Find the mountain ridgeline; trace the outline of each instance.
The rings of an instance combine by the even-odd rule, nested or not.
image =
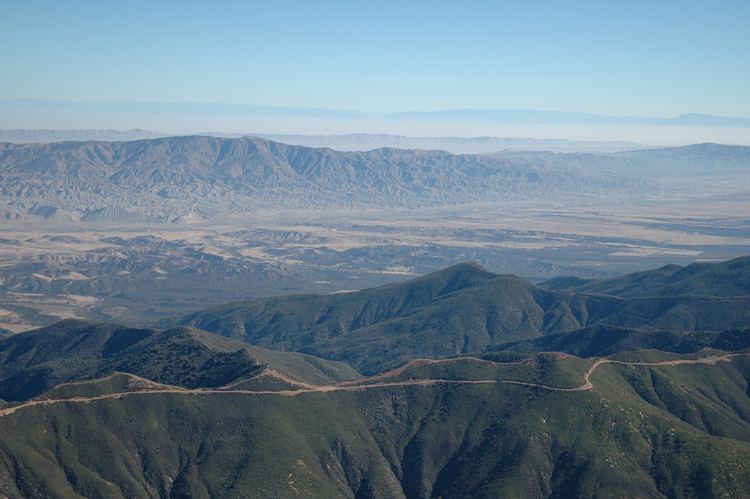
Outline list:
[[[545,288],[561,291],[592,294],[606,294],[624,298],[693,297],[735,297],[750,296],[750,257],[743,257],[719,263],[695,263],[685,266],[669,265],[653,270],[638,272],[610,279],[587,281],[576,281],[559,277],[541,284]]]
[[[5,219],[53,219],[116,223],[181,222],[244,215],[259,209],[424,207],[534,199],[580,201],[584,199],[642,196],[656,188],[650,178],[675,172],[697,174],[746,171],[750,148],[706,144],[687,147],[600,154],[506,153],[491,155],[469,155],[430,150],[409,150],[382,148],[368,151],[348,152],[283,144],[255,137],[227,138],[204,136],[185,136],[147,139],[123,142],[64,142],[44,144],[0,144],[0,209]]]
[[[0,189],[6,202],[6,218],[16,218],[34,214],[48,218],[56,216],[93,221],[119,213],[124,222],[140,221],[173,221],[182,216],[212,217],[246,213],[259,208],[310,208],[430,206],[551,196],[582,195],[616,191],[637,185],[625,178],[535,166],[528,163],[474,155],[458,155],[437,151],[382,149],[364,152],[347,152],[287,145],[252,137],[228,138],[190,136],[121,142],[70,142],[47,144],[0,144]]]
[[[695,264],[685,267],[671,266],[610,280],[596,281],[568,290],[554,290],[555,283],[579,281],[557,280],[548,283],[551,289],[533,284],[511,275],[496,275],[473,264],[462,264],[407,282],[345,294],[277,297],[230,304],[189,315],[180,322],[253,344],[302,352],[346,362],[362,372],[373,373],[417,357],[435,357],[473,354],[504,349],[514,344],[527,347],[533,343],[521,341],[545,337],[556,338],[592,327],[623,328],[644,339],[653,335],[733,330],[750,325],[750,258],[746,257],[718,264]]]
[[[352,390],[313,391],[303,394],[198,390],[182,391],[117,386],[111,379],[60,388],[35,404],[0,416],[0,484],[8,497],[252,497],[410,498],[583,497],[746,497],[750,486],[750,401],[744,389],[750,379],[750,364],[744,356],[718,363],[655,368],[612,365],[595,372],[592,389],[565,391],[502,383],[502,379],[519,375],[500,366],[497,374],[461,384],[432,381],[421,384],[393,381],[390,385]],[[556,365],[529,365],[532,380]]]
[[[66,319],[52,326],[24,334],[12,336],[0,344],[0,399],[8,401],[23,401],[38,395],[60,384],[102,377],[118,372],[125,372],[159,383],[187,388],[224,386],[239,378],[257,376],[269,365],[290,376],[322,383],[354,378],[359,374],[345,365],[299,354],[267,351],[232,341],[191,328],[177,328],[161,331]]]

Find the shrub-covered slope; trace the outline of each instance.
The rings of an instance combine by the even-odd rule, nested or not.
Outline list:
[[[0,399],[11,401],[24,400],[35,396],[60,383],[95,378],[118,372],[134,374],[156,382],[185,387],[219,387],[239,378],[259,374],[267,364],[291,376],[325,382],[356,377],[357,373],[345,365],[294,353],[268,352],[191,328],[182,327],[161,331],[73,320],[66,320],[49,327],[13,336],[0,342]]]
[[[696,263],[683,267],[676,265],[668,265],[657,269],[629,274],[621,277],[594,281],[571,278],[556,278],[541,285],[550,289],[569,291],[580,293],[598,293],[618,296],[625,298],[663,297],[672,298],[682,296],[705,297],[725,297],[750,296],[750,257],[742,257],[719,263]]]
[[[585,285],[587,292],[553,291],[532,284],[514,276],[493,274],[473,264],[461,264],[408,282],[339,295],[301,295],[252,300],[211,309],[187,316],[179,323],[198,327],[253,344],[302,352],[347,362],[360,371],[370,373],[396,366],[411,358],[445,356],[476,353],[510,342],[534,339],[596,326],[654,331],[720,331],[750,326],[750,294],[745,293],[744,283],[750,280],[750,259],[744,258],[718,264],[701,264],[680,270],[664,269],[622,277],[616,282],[627,283],[629,292],[619,296],[604,293],[610,281]],[[665,274],[670,274],[672,295],[663,290],[656,294],[655,280],[663,284]]]
[[[750,366],[744,357],[709,365],[646,367],[615,365],[602,366],[592,375],[593,390],[568,392],[504,384],[461,385],[441,384],[375,387],[358,391],[304,394],[300,396],[227,394],[202,395],[145,393],[119,399],[30,407],[0,418],[0,483],[9,497],[333,497],[384,498],[473,497],[746,497],[750,486],[750,406],[747,391]]]

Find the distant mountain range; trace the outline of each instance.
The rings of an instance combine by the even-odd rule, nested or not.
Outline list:
[[[671,266],[608,280],[586,282],[560,278],[538,287],[513,276],[493,274],[472,263],[462,264],[403,283],[334,296],[292,296],[231,304],[181,319],[226,335],[274,347],[267,350],[189,326],[148,329],[72,320],[0,340],[0,486],[7,497],[340,497],[344,498],[575,497],[746,497],[750,486],[750,256],[716,264]],[[373,376],[361,376],[353,367],[330,358],[346,359]],[[299,351],[315,351],[328,360]]]
[[[272,106],[235,103],[157,102],[76,102],[40,99],[0,99],[0,112],[5,112],[7,117],[38,113],[90,113],[116,115],[160,115],[252,117],[276,118],[347,120],[473,122],[481,123],[586,124],[720,127],[750,127],[750,117],[733,117],[696,113],[661,118],[636,116],[618,116],[590,113],[525,109],[457,109],[384,113],[315,108]]]
[[[232,216],[242,216],[254,210],[425,207],[495,202],[540,200],[579,203],[591,199],[640,197],[657,188],[652,179],[668,176],[733,174],[746,175],[750,157],[750,147],[711,144],[599,154],[532,152],[507,152],[490,155],[456,155],[441,151],[382,149],[358,152],[342,152],[329,149],[287,145],[253,137],[231,138],[187,136],[120,142],[65,142],[46,144],[0,144],[0,212],[6,220],[36,218],[131,223],[181,222]]]
[[[586,152],[611,152],[645,148],[641,144],[622,141],[579,141],[560,139],[545,139],[490,137],[415,137],[399,135],[378,134],[308,135],[273,134],[235,134],[215,132],[206,132],[199,135],[227,138],[238,138],[246,136],[254,136],[281,143],[311,147],[325,147],[340,151],[365,151],[385,147],[389,148],[442,150],[456,154],[467,154],[490,153],[506,150],[521,151]],[[0,130],[0,142],[20,143],[47,143],[69,141],[125,141],[166,137],[175,135],[140,129],[127,130],[86,129],[82,130],[30,129],[17,129],[15,130]]]
[[[564,152],[615,152],[634,149],[644,149],[643,145],[624,141],[580,141],[560,139],[542,139],[491,137],[413,137],[397,135],[379,134],[310,135],[309,135],[258,134],[260,137],[279,142],[312,147],[327,147],[338,150],[347,151],[369,150],[383,147],[405,149],[417,149],[442,150],[456,154],[473,154],[492,153],[502,151],[541,151]]]
[[[602,173],[573,167],[539,166],[535,159],[454,154],[438,151],[404,150],[384,148],[365,152],[340,152],[329,149],[287,145],[258,138],[222,138],[202,136],[185,136],[122,142],[67,142],[47,144],[0,144],[0,211],[7,220],[35,217],[114,222],[159,222],[208,219],[246,214],[259,209],[309,209],[436,206],[517,200],[607,197],[644,192],[645,182],[614,172]]]
[[[679,126],[724,127],[750,127],[750,118],[744,117],[731,117],[694,113],[680,115],[668,118],[658,118],[631,116],[615,116],[587,113],[529,110],[484,109],[456,109],[454,110],[426,111],[415,111],[399,113],[389,115],[389,119],[420,121],[424,120],[514,123],[557,124],[610,124],[633,125]]]
[[[57,129],[11,129],[9,130],[0,130],[0,142],[6,142],[19,144],[28,143],[47,143],[73,141],[128,141],[163,137],[169,135],[153,131],[137,129],[126,130],[102,129],[63,130]]]

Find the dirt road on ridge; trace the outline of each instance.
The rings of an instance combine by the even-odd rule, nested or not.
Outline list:
[[[609,359],[597,359],[584,374],[583,384],[577,387],[556,387],[549,385],[525,381],[496,379],[473,380],[421,379],[388,382],[384,381],[366,384],[312,385],[295,381],[281,375],[280,379],[290,382],[301,387],[297,389],[275,391],[269,390],[254,391],[250,390],[232,389],[239,381],[217,389],[190,389],[160,384],[128,373],[124,374],[141,383],[147,383],[149,388],[141,391],[118,392],[86,397],[75,396],[67,398],[31,400],[15,406],[0,409],[0,417],[11,415],[25,408],[67,403],[89,403],[98,401],[153,394],[176,394],[190,396],[200,396],[220,394],[251,395],[257,396],[268,395],[291,397],[311,393],[327,393],[339,391],[355,391],[404,386],[429,386],[439,384],[507,384],[532,387],[551,391],[568,392],[588,391],[595,387],[591,379],[594,372],[601,366],[607,364],[652,367],[707,364],[713,365],[719,362],[730,361],[733,357],[750,356],[750,353],[715,355],[694,359],[682,359],[654,362],[632,362]],[[423,359],[411,361],[401,367],[380,375],[373,376],[364,380],[383,379],[386,374],[391,377],[399,375],[411,368],[432,363],[442,363],[462,361],[464,357],[455,359]],[[87,381],[78,381],[63,384],[59,386],[82,384]],[[472,361],[491,362],[476,358],[468,358]],[[276,376],[280,374],[270,369],[270,374]],[[110,379],[113,374],[101,379]]]

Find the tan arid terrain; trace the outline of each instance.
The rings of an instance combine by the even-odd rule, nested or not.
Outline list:
[[[750,253],[750,204],[738,199],[711,199],[701,202],[676,200],[571,208],[493,204],[448,208],[276,213],[266,212],[220,224],[103,225],[79,222],[5,223],[0,227],[0,328],[15,333],[65,318],[77,317],[142,323],[215,304],[249,297],[300,292],[330,293],[359,289],[430,272],[461,261],[476,261],[494,272],[511,273],[538,281],[562,275],[596,278],[655,267],[664,264],[722,260]]]

